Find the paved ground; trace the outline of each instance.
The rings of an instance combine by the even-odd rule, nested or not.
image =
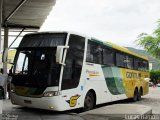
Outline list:
[[[149,94],[141,98],[143,99],[140,101],[135,102],[135,104],[139,104],[146,105],[152,107],[152,113],[155,114],[160,114],[160,87],[154,87],[156,88],[150,87],[150,88],[149,92],[150,90]]]
[[[12,105],[9,100],[5,100],[3,103],[3,117],[10,118],[15,118],[11,120],[17,120],[16,118],[17,118],[18,116],[18,120],[19,120],[89,120],[83,117],[76,113],[80,113],[80,111],[79,110],[75,111],[60,112],[56,112],[43,110],[28,108]],[[109,103],[97,106],[97,108],[103,107],[106,105],[108,106],[114,104],[129,104],[127,103],[133,104],[137,104],[146,105],[152,107],[153,113],[158,114],[160,114],[160,87],[158,88],[150,88],[150,94],[143,97],[142,100],[137,102],[133,103],[127,100],[120,101],[112,103]],[[96,117],[90,116],[86,118],[92,119]],[[116,119],[115,120],[117,119],[113,118],[108,118],[108,120]],[[9,120],[11,119],[6,119]],[[105,120],[107,120],[106,118]]]

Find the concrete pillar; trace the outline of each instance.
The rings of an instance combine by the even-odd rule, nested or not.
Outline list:
[[[3,0],[0,0],[0,53],[2,49],[1,46],[2,48],[1,42],[2,44],[2,36],[1,38],[2,34],[1,35],[2,28],[2,8],[3,10],[2,6],[3,8],[2,4],[3,6]]]
[[[4,62],[3,64],[3,68],[4,74],[3,74],[5,77],[5,87],[4,85],[5,98],[7,98],[7,75],[8,77],[7,72],[7,62]],[[8,49],[8,27],[5,27],[4,30],[4,51],[7,47]]]
[[[5,27],[4,30],[4,49],[8,48],[8,27]],[[7,62],[3,64],[4,75],[5,74],[7,74]]]
[[[1,38],[2,34],[1,35],[2,28],[2,8],[3,0],[0,0],[0,54],[2,49],[1,46],[2,36]],[[3,106],[3,102],[0,98],[0,119],[2,119],[2,112]]]

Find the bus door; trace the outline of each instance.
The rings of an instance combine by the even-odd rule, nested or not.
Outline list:
[[[84,54],[85,42],[85,38],[80,36],[71,34],[69,40],[69,44],[68,42],[69,49],[67,49],[66,57],[65,62],[64,70],[63,72],[61,88],[62,92],[62,97],[64,97],[64,99],[68,104],[68,106],[72,108],[76,107],[80,107],[81,102],[82,94],[83,89],[81,87],[82,85],[80,81],[81,77],[81,73],[82,69]]]

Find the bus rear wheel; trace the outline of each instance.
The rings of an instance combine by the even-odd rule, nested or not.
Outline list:
[[[95,100],[93,94],[90,92],[88,92],[85,97],[84,103],[84,107],[83,110],[86,111],[93,109],[95,106]]]
[[[139,89],[137,100],[140,101],[141,99],[142,94],[143,96],[143,89],[141,87],[140,90]]]
[[[136,102],[138,99],[138,91],[139,90],[135,89],[133,99],[132,97],[133,102]]]

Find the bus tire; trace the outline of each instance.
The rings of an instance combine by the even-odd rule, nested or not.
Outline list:
[[[83,110],[86,111],[93,109],[95,106],[95,99],[93,94],[91,94],[93,93],[89,91],[86,95],[85,98],[84,102],[84,106]]]
[[[134,97],[133,95],[132,101],[135,102],[138,100],[138,89],[136,88],[134,92]]]
[[[141,87],[138,93],[138,97],[137,100],[140,101],[141,99],[142,94],[143,96],[143,89]]]

